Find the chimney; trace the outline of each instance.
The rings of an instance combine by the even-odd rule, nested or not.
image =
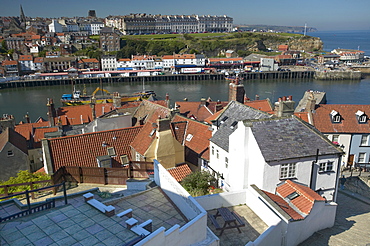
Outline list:
[[[170,98],[168,93],[166,93],[165,100],[165,101],[167,108],[170,108]]]
[[[285,95],[283,98],[279,98],[278,100],[279,101],[275,103],[275,112],[278,117],[281,117],[290,116],[294,114],[295,107],[295,103],[292,99],[292,96],[286,97]]]
[[[201,98],[200,105],[201,106],[206,106],[207,104],[207,102],[205,98]]]
[[[216,112],[217,112],[223,109],[223,108],[222,104],[220,100],[218,100],[216,104],[215,111]]]
[[[259,95],[256,94],[255,96],[255,100],[260,100],[260,99]]]
[[[236,101],[241,103],[244,104],[244,97],[245,93],[244,86],[243,84],[230,83],[229,86],[229,101]]]
[[[157,119],[158,131],[158,132],[167,131],[165,130],[170,130],[170,126],[171,120],[169,118],[166,118],[162,119]]]
[[[92,98],[90,104],[90,106],[92,110],[92,119],[95,120],[96,118],[96,114],[95,105],[96,99],[94,98]]]
[[[26,122],[29,123],[30,123],[30,118],[28,114],[28,112],[25,116]]]
[[[308,97],[307,102],[305,109],[305,111],[310,113],[314,110],[315,110],[316,103],[316,99],[315,99],[313,91],[310,91],[310,93]]]
[[[51,126],[55,126],[54,117],[56,117],[56,113],[54,105],[53,100],[52,98],[48,98],[47,101],[48,114],[47,112],[49,124]]]
[[[117,108],[121,107],[121,98],[119,93],[118,92],[114,92],[113,95],[113,105],[116,109]]]

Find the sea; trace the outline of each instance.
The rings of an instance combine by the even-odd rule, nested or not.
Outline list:
[[[273,103],[280,97],[293,95],[293,99],[297,104],[307,90],[325,91],[327,95],[327,102],[331,104],[370,104],[370,77],[360,80],[351,80],[329,81],[310,79],[248,80],[243,82],[245,86],[246,94],[249,98],[253,99],[258,95],[260,99],[264,99],[269,98]],[[185,98],[190,101],[199,101],[203,98],[215,100],[228,101],[228,83],[224,80],[217,81],[196,81],[156,82],[138,83],[140,82],[122,83],[111,83],[103,84],[104,89],[113,92],[120,92],[121,94],[137,92],[143,90],[155,90],[158,99],[164,99],[167,92],[170,97],[170,105],[174,106],[175,102],[184,100]],[[4,114],[14,115],[17,123],[24,120],[27,113],[30,117],[31,121],[35,121],[40,117],[47,119],[47,108],[46,106],[47,98],[52,98],[58,108],[61,106],[60,99],[63,93],[71,93],[72,89],[70,85],[64,85],[58,86],[49,86],[22,88],[0,89],[0,117]],[[320,37],[324,43],[324,50],[329,52],[336,48],[353,49],[359,49],[365,52],[366,56],[370,56],[370,30],[365,31],[337,31],[315,32],[309,33],[306,35]],[[99,84],[85,84],[88,93],[92,93]],[[76,88],[81,90],[84,88]]]

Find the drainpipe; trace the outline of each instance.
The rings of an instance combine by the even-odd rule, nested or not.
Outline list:
[[[313,180],[315,173],[314,174],[315,168],[315,163],[316,165],[318,161],[319,149],[317,149],[316,154],[316,160],[312,162],[311,174],[310,181],[310,186],[309,186],[313,191],[314,189],[313,187],[314,183],[313,185]]]

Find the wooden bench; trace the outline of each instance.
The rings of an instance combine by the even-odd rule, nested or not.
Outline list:
[[[215,226],[216,230],[220,230],[222,229],[220,225],[218,223],[215,217],[213,216],[215,215],[208,214],[208,216],[214,226]]]
[[[245,225],[245,224],[240,217],[239,214],[238,214],[234,211],[231,212],[238,222],[239,223],[239,227],[244,227]]]
[[[111,205],[107,206],[104,204],[95,199],[91,199],[86,202],[93,207],[106,215],[110,217],[114,215],[115,213],[115,207]]]
[[[116,216],[122,218],[120,217],[126,216],[130,218],[132,218],[132,211],[134,210],[130,209],[128,209],[122,212],[117,214]]]

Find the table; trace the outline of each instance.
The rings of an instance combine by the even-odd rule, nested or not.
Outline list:
[[[219,236],[221,236],[222,235],[224,230],[227,229],[237,228],[240,234],[241,232],[241,231],[239,227],[245,226],[245,224],[235,212],[231,212],[228,208],[223,207],[217,209],[217,213],[214,215],[209,215],[211,221],[216,228],[216,230],[220,230],[221,231]],[[220,216],[221,216],[224,222],[224,223],[223,227],[220,227],[216,219],[216,218]]]

